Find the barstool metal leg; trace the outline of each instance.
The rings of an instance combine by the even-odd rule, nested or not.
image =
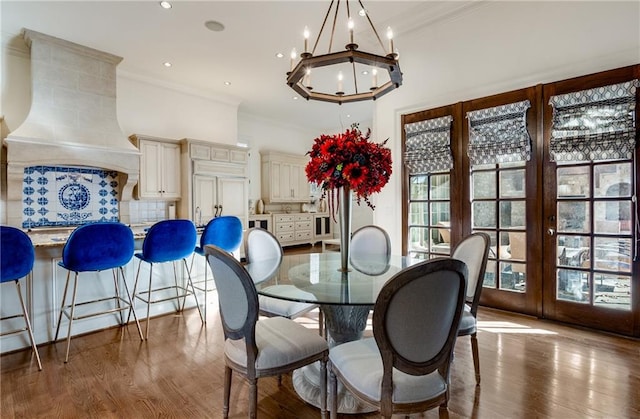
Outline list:
[[[134,320],[136,324],[141,340],[145,340],[144,339],[140,325],[136,314],[133,310],[133,299],[129,291],[125,276],[124,275],[124,271],[122,267],[120,267],[121,274],[122,274],[125,291],[126,292],[129,303],[130,310],[129,311],[130,315],[133,311]]]
[[[31,323],[30,322],[29,315],[22,297],[21,288],[18,280],[16,280],[16,284],[18,295],[21,305],[28,333],[32,348],[35,354],[38,365],[39,370],[42,370],[41,360],[40,359],[39,354],[32,331]]]
[[[75,272],[74,279],[74,287],[72,301],[70,309],[69,323],[68,330],[66,350],[65,361],[63,362],[67,363],[69,354],[71,335],[72,325],[75,313],[75,306],[77,294],[78,280],[78,272]]]
[[[58,319],[56,331],[54,338],[54,342],[58,340],[58,338],[61,322],[63,312],[67,296],[68,286],[70,278],[71,271],[67,271],[67,276],[65,286],[63,293],[62,301]]]
[[[187,282],[188,280],[187,286],[190,286],[196,303],[196,306],[199,312],[201,319],[204,325],[205,322],[202,311],[198,302],[196,292],[191,278],[190,271],[187,264],[186,259],[183,259],[184,264],[187,272]],[[205,294],[205,300],[206,298],[206,292]]]
[[[118,283],[119,279],[119,273],[120,273],[117,268],[113,268],[115,269],[112,269],[112,274],[114,282],[116,308],[118,309],[120,317],[120,326],[124,325],[123,311],[120,298],[120,291]],[[123,277],[124,279],[124,274]]]
[[[148,341],[149,330],[150,312],[151,300],[151,296],[152,288],[151,290],[152,283],[152,279],[153,265],[151,262],[150,267],[150,272],[148,285],[147,308],[146,322],[145,337]]]

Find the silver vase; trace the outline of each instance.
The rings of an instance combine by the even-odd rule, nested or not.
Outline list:
[[[348,272],[350,247],[351,227],[352,193],[351,188],[343,187],[338,190],[338,203],[340,230],[340,241],[341,263],[340,271],[344,272]]]

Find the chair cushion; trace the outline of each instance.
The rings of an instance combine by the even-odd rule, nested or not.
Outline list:
[[[328,343],[313,330],[300,325],[289,319],[282,317],[273,317],[260,320],[256,324],[255,336],[258,349],[258,355],[256,361],[256,370],[278,368],[304,359],[328,350]],[[246,349],[244,339],[236,340],[227,339],[225,343],[225,355],[233,362],[240,365],[246,366]]]
[[[476,332],[476,318],[471,314],[469,306],[465,304],[463,313],[460,322],[458,330],[458,336],[463,336],[470,335]]]
[[[339,372],[346,381],[359,392],[373,400],[379,401],[381,396],[381,385],[383,374],[383,367],[380,353],[374,338],[368,338],[342,344],[331,348],[329,358],[333,369]],[[392,399],[394,403],[413,403],[437,397],[445,392],[447,388],[446,382],[437,370],[426,376],[413,376],[394,369],[393,374],[393,394]]]
[[[259,295],[259,304],[260,312],[264,315],[271,316],[279,316],[286,317],[291,319],[303,314],[314,309],[318,305],[314,304],[290,301]]]

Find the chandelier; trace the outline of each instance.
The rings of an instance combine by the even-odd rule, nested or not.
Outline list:
[[[291,52],[291,68],[287,75],[287,84],[302,97],[308,100],[317,100],[341,104],[358,101],[375,100],[401,85],[402,79],[397,52],[394,48],[392,28],[387,28],[387,47],[382,41],[372,22],[370,17],[361,0],[357,2],[360,7],[357,17],[364,27],[369,27],[381,49],[382,55],[358,50],[359,45],[354,42],[355,20],[351,13],[349,0],[332,0],[312,49],[309,50],[310,31],[305,26],[304,33],[304,49],[298,62],[298,55],[295,49]],[[339,18],[340,5],[345,3],[346,15],[346,29],[342,34],[347,40],[343,51],[332,52]],[[316,55],[317,49],[330,15],[333,15],[327,54]],[[364,33],[368,30],[362,30],[358,33]]]

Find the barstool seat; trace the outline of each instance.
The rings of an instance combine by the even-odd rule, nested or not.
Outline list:
[[[206,325],[207,299],[207,293],[216,288],[212,278],[207,278],[208,263],[206,262],[205,245],[214,245],[230,253],[237,251],[242,243],[243,232],[241,220],[237,217],[233,216],[220,216],[214,218],[208,222],[201,236],[200,242],[200,246],[195,248],[195,253],[204,257],[204,280],[196,281],[193,282],[196,289],[204,293],[204,307],[201,311],[203,321]]]
[[[195,225],[189,220],[179,219],[159,221],[150,227],[143,242],[142,252],[134,254],[140,261],[135,279],[133,298],[145,302],[147,306],[145,338],[148,339],[149,331],[150,308],[152,304],[173,300],[182,300],[182,304],[178,303],[177,311],[181,312],[184,308],[186,297],[190,295],[194,296],[201,318],[202,316],[186,259],[193,254],[197,238]],[[173,266],[174,285],[153,288],[152,283],[154,264],[164,263],[171,262]],[[138,284],[142,262],[150,264],[148,287],[145,291],[138,291]],[[187,278],[187,285],[178,283],[175,261],[183,260]]]
[[[1,321],[22,317],[25,323],[25,327],[1,332],[0,336],[10,335],[26,331],[29,337],[32,349],[36,357],[39,370],[43,370],[37,347],[34,339],[29,316],[22,294],[19,280],[24,277],[30,274],[33,268],[35,256],[33,245],[28,235],[21,230],[13,227],[0,226],[0,254],[1,258],[0,273],[0,283],[4,284],[14,280],[16,286],[17,294],[22,310],[22,314],[15,314],[0,318]]]
[[[63,314],[69,319],[65,363],[68,362],[70,343],[72,332],[72,325],[75,320],[104,315],[111,313],[120,313],[120,324],[124,325],[123,311],[132,308],[133,302],[128,287],[123,267],[132,259],[134,248],[134,239],[130,228],[121,223],[113,222],[98,222],[83,225],[75,229],[69,237],[63,249],[62,260],[59,265],[68,271],[54,340],[57,341]],[[77,302],[78,280],[79,272],[97,272],[112,269],[115,292],[113,296]],[[71,273],[75,272],[72,299],[70,304],[66,303]],[[108,301],[114,301],[113,308],[88,310],[93,307],[101,306]],[[81,315],[76,314],[77,306],[86,306],[87,310]],[[142,341],[142,332],[137,318],[134,312],[134,319]],[[120,293],[120,281],[124,286],[126,294],[123,298]]]

